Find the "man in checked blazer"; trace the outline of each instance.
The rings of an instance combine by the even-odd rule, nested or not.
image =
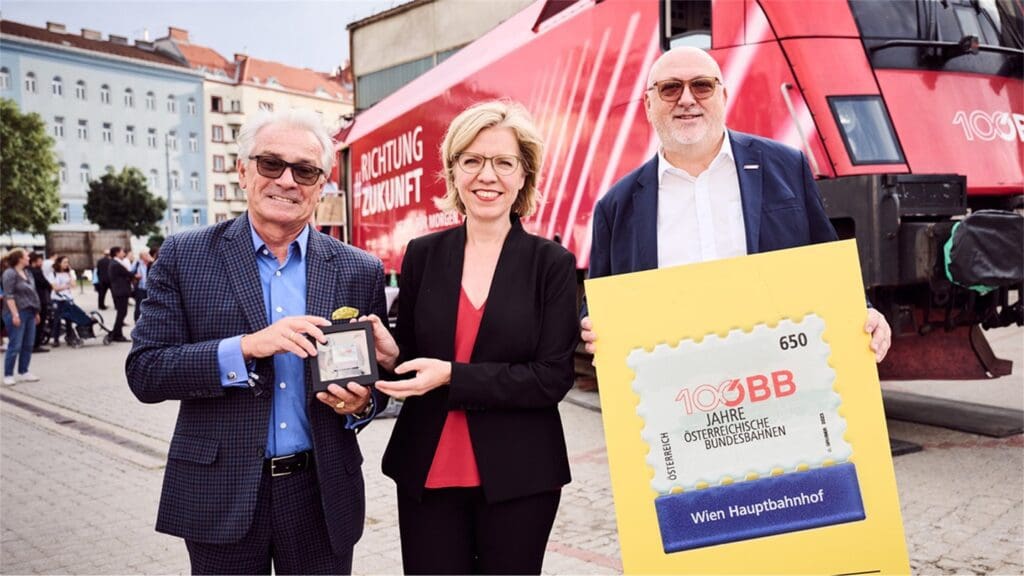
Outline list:
[[[272,562],[276,573],[351,573],[352,548],[363,532],[364,487],[355,429],[369,421],[386,400],[374,391],[352,383],[312,396],[307,358],[317,353],[309,337],[324,342],[323,327],[332,311],[344,305],[383,317],[385,310],[383,267],[379,260],[318,232],[308,225],[332,165],[333,147],[327,131],[312,112],[295,110],[256,115],[240,130],[238,168],[241,186],[247,191],[249,211],[234,220],[169,237],[148,277],[148,296],[133,335],[134,345],[125,365],[131,391],[143,402],[181,401],[177,424],[170,447],[156,529],[185,539],[194,573],[270,574]]]

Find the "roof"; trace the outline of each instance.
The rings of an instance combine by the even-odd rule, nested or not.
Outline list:
[[[236,63],[241,67],[241,73],[239,79],[242,83],[270,87],[279,86],[286,89],[311,94],[325,96],[336,99],[351,100],[352,94],[343,84],[341,77],[308,69],[292,67],[278,62],[258,59],[241,55],[236,55]]]
[[[235,75],[236,66],[214,50],[210,48],[189,43],[175,42],[176,46],[188,63],[193,69],[202,70],[214,74],[219,70],[229,79],[233,79]]]
[[[6,20],[0,20],[0,33],[64,47],[68,47],[120,57],[176,67],[185,68],[183,64],[168,55],[158,52],[144,49],[128,43],[120,43],[107,40],[86,38],[80,35],[64,32],[59,32]]]
[[[393,16],[413,9],[421,5],[427,4],[435,2],[435,0],[411,0],[391,8],[377,13],[362,19],[351,22],[346,25],[346,30],[350,32],[353,30]]]

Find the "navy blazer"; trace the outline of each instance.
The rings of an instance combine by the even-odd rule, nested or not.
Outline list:
[[[578,339],[575,257],[560,245],[526,232],[516,218],[505,240],[490,287],[470,363],[453,363],[450,385],[437,388],[424,395],[406,398],[382,461],[383,472],[395,480],[400,491],[418,499],[422,492],[449,409],[464,410],[485,498],[492,503],[560,488],[571,480],[563,430],[557,406],[574,383],[573,353]],[[452,361],[466,239],[465,225],[409,241],[403,261],[397,336],[402,361],[420,356]]]
[[[748,254],[753,254],[835,240],[837,236],[824,211],[819,192],[805,157],[801,151],[768,139],[730,130],[729,135],[738,174]],[[589,276],[593,278],[657,268],[658,156],[619,180],[595,206]]]
[[[217,350],[221,339],[261,330],[268,324],[247,214],[230,221],[169,237],[148,276],[148,296],[133,334],[133,347],[125,366],[132,392],[144,403],[180,400],[179,416],[170,446],[157,522],[157,531],[204,543],[230,543],[240,540],[251,527],[263,465],[275,381],[272,357],[255,361],[262,392],[258,397],[251,389],[221,386]],[[362,458],[354,432],[343,427],[346,421],[313,397],[308,364],[306,370],[306,412],[310,423],[323,508],[332,547],[337,554],[346,554],[362,534],[364,519],[364,487],[361,469]],[[328,317],[337,307],[348,306],[386,318],[383,266],[378,259],[318,232],[310,231],[306,255],[307,291],[306,314]]]

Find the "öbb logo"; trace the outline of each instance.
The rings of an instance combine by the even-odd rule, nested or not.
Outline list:
[[[695,409],[704,412],[712,412],[721,406],[732,408],[747,402],[753,403],[765,401],[772,397],[781,398],[794,394],[797,386],[790,370],[777,370],[767,375],[755,374],[741,378],[727,379],[717,386],[706,384],[698,386],[691,392],[691,388],[682,388],[675,398],[675,402],[682,402],[687,414],[693,414]]]

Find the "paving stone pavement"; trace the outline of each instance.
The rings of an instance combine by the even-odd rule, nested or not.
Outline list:
[[[177,412],[176,402],[144,406],[133,398],[122,375],[127,345],[104,346],[95,340],[77,351],[63,348],[33,358],[32,369],[43,381],[0,388],[0,574],[160,574],[188,572],[188,558],[181,540],[153,532],[162,475],[162,462]],[[894,460],[912,569],[915,574],[1024,574],[1024,436],[993,439],[932,427],[889,421],[890,435],[922,444],[926,450]],[[591,408],[597,404],[597,394],[575,390],[562,406],[574,482],[565,488],[543,568],[545,574],[616,574],[622,571],[600,414]],[[357,574],[389,574],[401,572],[393,483],[379,472],[379,461],[394,421],[382,419],[359,436],[366,462],[367,522],[364,536],[355,549],[354,569]],[[1010,377],[981,383],[886,383],[888,388],[921,392],[922,387],[938,395],[1019,408],[1024,407],[1024,387],[1019,372]],[[1012,355],[1019,368],[1022,362],[1022,329],[1000,331],[992,344],[999,353]],[[88,308],[95,298],[88,293],[81,298]]]

